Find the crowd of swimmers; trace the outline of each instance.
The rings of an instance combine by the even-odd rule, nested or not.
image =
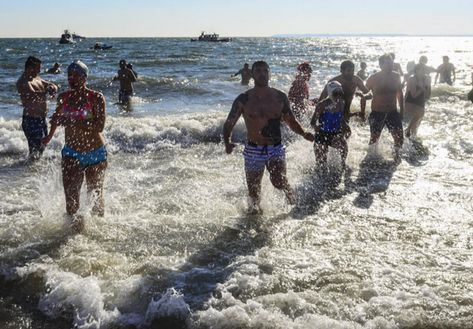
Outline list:
[[[350,117],[357,115],[364,121],[366,100],[372,98],[369,122],[371,135],[369,145],[377,142],[384,127],[388,129],[394,140],[394,157],[396,162],[400,162],[400,152],[404,136],[402,120],[405,110],[412,117],[405,132],[407,137],[415,135],[425,110],[425,102],[430,96],[430,73],[436,72],[440,77],[440,82],[451,83],[455,80],[455,71],[447,56],[438,70],[428,67],[425,55],[411,68],[406,76],[406,98],[403,97],[403,73],[390,54],[379,56],[380,71],[369,76],[363,63],[355,76],[355,64],[348,60],[341,63],[340,74],[329,80],[319,97],[310,99],[308,83],[312,73],[311,65],[307,63],[298,64],[296,78],[287,95],[283,92],[269,86],[270,68],[265,61],[255,61],[251,68],[247,64],[232,76],[241,75],[241,83],[247,86],[252,78],[255,85],[235,99],[223,127],[223,136],[226,153],[231,154],[235,146],[231,141],[231,133],[239,118],[243,116],[247,132],[247,140],[243,153],[246,178],[250,200],[249,207],[251,212],[260,213],[261,182],[265,169],[269,172],[271,183],[284,192],[289,203],[295,203],[295,196],[286,176],[285,148],[281,136],[281,122],[285,123],[293,131],[314,144],[316,163],[323,168],[327,165],[328,146],[339,150],[344,167],[348,152],[347,139],[351,136]],[[66,210],[71,219],[73,227],[80,231],[83,227],[83,219],[77,215],[80,203],[80,190],[85,178],[88,193],[92,196],[93,204],[92,212],[100,217],[104,215],[103,185],[107,164],[107,153],[103,132],[106,116],[104,95],[86,86],[90,70],[82,61],[76,60],[67,67],[69,89],[58,95],[56,108],[51,118],[49,132],[47,120],[47,99],[55,97],[58,91],[58,86],[41,78],[41,60],[31,56],[26,60],[24,72],[18,80],[17,87],[23,106],[22,128],[28,142],[30,160],[38,159],[59,127],[64,127],[65,139],[62,151],[62,177],[66,202]],[[128,104],[134,92],[133,84],[137,79],[137,74],[130,63],[120,60],[117,75],[112,79],[120,81],[119,98],[120,104]],[[349,111],[355,94],[361,97],[361,111],[354,114]],[[305,117],[310,118],[311,131],[307,131],[299,122]],[[60,74],[60,64],[56,63],[47,73]]]
[[[27,139],[29,152],[29,161],[33,161],[39,158],[57,130],[60,126],[64,127],[65,141],[61,152],[62,158],[62,178],[66,202],[66,210],[71,219],[71,223],[74,229],[81,231],[84,223],[82,217],[77,215],[80,203],[80,191],[85,178],[88,193],[94,204],[92,211],[94,215],[104,216],[103,184],[107,165],[107,153],[103,131],[106,117],[105,108],[105,99],[102,93],[88,88],[87,81],[89,74],[89,69],[84,63],[78,60],[70,64],[67,68],[67,73],[69,88],[57,96],[57,107],[50,120],[50,128],[48,133],[47,114],[47,98],[55,97],[58,91],[58,86],[41,78],[41,60],[32,56],[26,60],[24,72],[17,81],[17,88],[23,107],[22,129]],[[122,104],[128,104],[133,93],[133,87],[132,83],[136,81],[137,76],[130,64],[121,59],[117,75],[112,79],[120,81],[119,99]],[[56,63],[53,68],[46,72],[53,74],[58,74],[60,64]]]
[[[414,138],[425,112],[425,104],[431,94],[431,73],[437,73],[435,82],[453,84],[456,78],[454,65],[449,62],[448,56],[443,56],[443,63],[437,69],[427,66],[427,56],[421,56],[417,64],[409,65],[405,75],[399,63],[394,62],[394,53],[380,55],[378,60],[380,71],[369,76],[366,63],[362,62],[356,76],[354,62],[347,60],[340,64],[340,74],[330,79],[318,98],[310,98],[308,83],[312,74],[312,66],[307,62],[297,65],[297,73],[287,95],[283,92],[269,86],[270,69],[268,64],[263,61],[254,62],[250,72],[248,65],[234,75],[242,74],[242,84],[248,85],[249,79],[254,78],[254,87],[238,96],[235,100],[224,124],[223,135],[226,153],[231,154],[236,145],[231,141],[232,131],[239,118],[243,117],[247,132],[247,140],[243,152],[245,173],[249,196],[249,211],[253,213],[261,213],[260,201],[262,177],[266,169],[269,174],[270,180],[274,187],[284,192],[288,203],[293,204],[295,200],[294,192],[287,179],[286,170],[285,150],[281,136],[281,123],[284,122],[294,132],[313,144],[317,167],[323,171],[327,170],[327,156],[329,147],[336,149],[340,154],[343,172],[348,152],[347,139],[351,137],[350,118],[358,115],[363,122],[366,118],[366,102],[371,99],[371,111],[368,118],[370,129],[370,145],[377,143],[381,135],[382,130],[386,127],[392,136],[394,144],[394,164],[401,163],[401,149],[405,137]],[[360,97],[360,111],[355,113],[350,112],[351,104],[355,95]],[[301,123],[308,116],[313,131],[307,131]],[[410,118],[406,130],[403,130],[403,115]],[[403,90],[406,86],[405,99]]]

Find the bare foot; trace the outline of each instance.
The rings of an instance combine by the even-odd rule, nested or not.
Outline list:
[[[75,214],[76,215],[71,216],[71,220],[70,227],[75,233],[81,233],[84,231],[85,227],[85,220],[83,216]]]

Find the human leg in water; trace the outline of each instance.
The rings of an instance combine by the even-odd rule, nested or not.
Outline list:
[[[296,200],[294,192],[288,182],[286,174],[286,163],[284,158],[275,157],[269,160],[267,167],[270,175],[270,179],[273,186],[278,189],[282,190],[285,194],[288,204],[295,204]]]
[[[251,214],[257,214],[262,212],[260,206],[261,184],[262,179],[264,172],[264,168],[257,170],[251,170],[245,169],[246,178],[249,196],[249,202],[248,212]]]
[[[91,198],[94,204],[92,210],[92,214],[102,217],[104,216],[104,205],[103,190],[103,186],[105,175],[105,171],[107,167],[107,162],[106,160],[97,164],[86,167],[85,174],[89,198]]]

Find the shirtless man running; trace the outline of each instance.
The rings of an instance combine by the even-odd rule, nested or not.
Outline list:
[[[276,89],[269,87],[269,65],[263,61],[257,61],[251,66],[255,87],[238,96],[235,100],[223,128],[223,136],[227,155],[233,152],[235,145],[230,140],[232,130],[239,119],[243,115],[247,131],[247,142],[243,153],[245,160],[245,170],[250,200],[249,209],[250,213],[261,213],[260,202],[261,183],[265,168],[269,171],[271,182],[275,188],[283,190],[289,203],[294,203],[295,199],[293,191],[288,182],[286,175],[285,148],[281,142],[281,132],[280,125],[282,120],[296,133],[302,136],[311,143],[314,139],[313,133],[305,132],[295,118],[290,108],[289,101],[286,94]]]
[[[35,57],[29,56],[25,63],[25,70],[18,80],[16,85],[23,107],[23,111],[22,128],[27,139],[29,151],[29,160],[34,160],[38,159],[44,150],[44,146],[42,146],[41,141],[48,133],[47,129],[46,116],[48,111],[47,104],[47,95],[54,96],[59,88],[55,84],[43,80],[39,75],[41,68],[41,60]]]
[[[403,142],[403,134],[402,119],[404,112],[404,105],[401,78],[400,74],[394,71],[393,60],[389,54],[384,54],[379,59],[379,63],[381,71],[370,76],[366,83],[366,87],[373,91],[373,99],[371,105],[371,112],[369,120],[371,136],[369,144],[377,143],[385,125],[394,139],[395,161],[400,163],[400,152]],[[400,112],[397,111],[397,101],[399,104]]]

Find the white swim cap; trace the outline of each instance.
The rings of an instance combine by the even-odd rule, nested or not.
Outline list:
[[[67,68],[68,73],[74,72],[83,76],[87,78],[88,76],[88,68],[83,62],[79,60],[76,60],[68,66],[68,70]]]
[[[337,91],[343,94],[343,89],[341,84],[337,81],[332,81],[328,83],[327,83],[326,87],[329,98],[334,99],[334,92]]]

